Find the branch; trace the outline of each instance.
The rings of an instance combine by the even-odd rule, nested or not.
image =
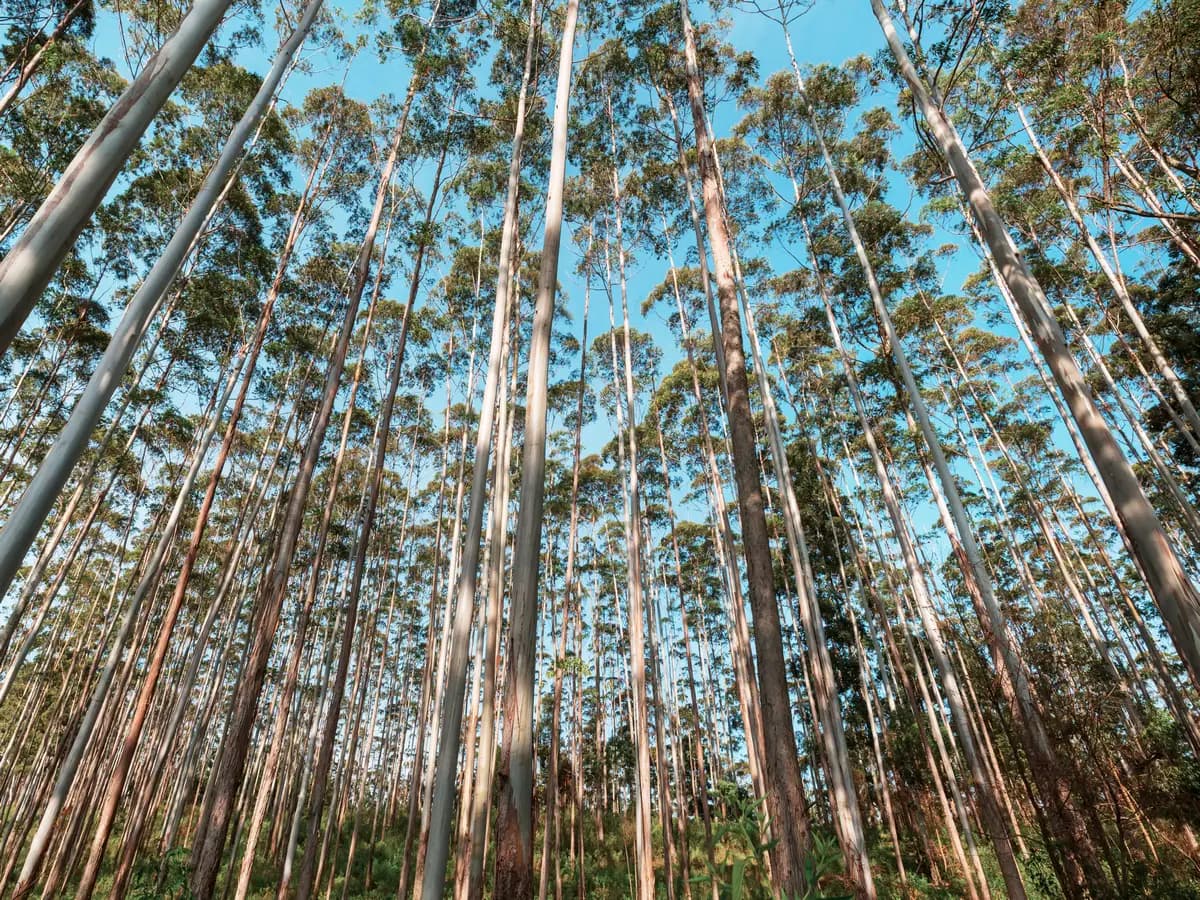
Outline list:
[[[1200,224],[1200,216],[1180,213],[1157,213],[1125,204],[1107,200],[1094,194],[1086,194],[1089,203],[1116,211],[1145,218],[1152,218],[1162,220],[1180,221],[1195,224]]]

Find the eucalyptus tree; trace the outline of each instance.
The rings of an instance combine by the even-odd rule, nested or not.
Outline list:
[[[199,0],[180,23],[178,30],[166,41],[110,110],[76,154],[52,191],[0,263],[0,353],[6,352],[48,283],[156,115],[217,28],[231,0]]]
[[[37,71],[49,52],[52,56],[60,52],[60,43],[69,42],[74,45],[91,36],[95,23],[95,7],[89,0],[71,0],[60,5],[53,2],[46,11],[36,5],[20,11],[15,22],[9,27],[3,55],[8,61],[0,78],[0,82],[11,82],[0,100],[0,115],[4,114],[18,98],[22,90]],[[49,18],[40,20],[47,13]]]
[[[436,1],[419,48],[408,91],[390,140],[387,155],[380,172],[371,217],[355,262],[342,324],[330,358],[320,404],[311,427],[270,568],[261,592],[262,610],[256,624],[254,642],[247,659],[247,674],[236,689],[230,732],[226,735],[210,784],[210,801],[193,850],[192,890],[200,897],[212,896],[233,809],[245,772],[248,746],[292,562],[304,516],[307,496],[339,387],[358,309],[375,257],[375,239],[381,223],[409,114],[429,63],[424,57],[429,39],[428,32],[438,29]]]
[[[527,365],[522,480],[513,549],[509,640],[503,715],[504,727],[499,768],[501,790],[498,815],[495,891],[504,896],[524,899],[533,895],[533,795],[534,787],[533,732],[534,677],[545,480],[546,424],[551,340],[562,228],[564,183],[567,163],[568,123],[576,26],[579,9],[579,0],[568,0],[562,28],[553,118],[550,167],[546,199],[544,233],[532,333]]]
[[[1119,518],[1118,526],[1125,530],[1162,616],[1178,652],[1187,665],[1193,682],[1200,682],[1200,600],[1137,477],[1098,408],[1078,366],[1067,347],[1059,324],[1050,314],[1044,291],[1019,255],[1011,237],[948,114],[939,107],[921,73],[917,70],[882,0],[871,0],[872,9],[880,24],[904,80],[908,84],[953,177],[957,180],[998,269],[1050,370],[1109,491]]]
[[[735,673],[734,684],[740,708],[751,780],[758,800],[765,797],[762,760],[764,753],[761,709],[753,666],[740,577],[734,561],[737,557],[731,518],[725,499],[725,475],[717,455],[717,444],[709,423],[721,421],[721,375],[704,358],[710,351],[716,360],[715,347],[704,347],[690,326],[690,320],[708,301],[696,280],[703,275],[695,270],[678,270],[671,264],[668,284],[659,287],[643,305],[648,308],[664,293],[673,299],[675,310],[669,318],[679,330],[687,358],[663,384],[690,396],[689,404],[694,413],[683,420],[696,431],[687,442],[693,444],[700,463],[698,476],[714,527],[719,579],[723,589],[730,649]],[[725,457],[729,456],[727,439],[722,446]],[[709,639],[701,635],[702,650]]]
[[[367,561],[368,544],[379,503],[396,395],[404,369],[409,320],[421,289],[426,256],[430,253],[436,227],[434,218],[455,122],[453,116],[446,124],[423,220],[416,226],[415,245],[407,298],[394,348],[390,352],[390,370],[378,422],[376,444],[366,487],[367,494],[354,547],[351,578],[342,625],[342,637],[317,761],[314,769],[312,798],[310,803],[308,832],[297,887],[297,897],[306,898],[312,893],[316,866],[316,849],[325,791],[353,643],[357,614]],[[451,77],[465,78],[464,66],[455,68]]]
[[[425,851],[422,896],[440,896],[449,849],[453,783],[458,760],[471,614],[478,578],[484,502],[498,396],[503,373],[502,365],[509,312],[515,246],[519,246],[519,222],[518,209],[528,98],[533,68],[537,3],[531,0],[520,84],[517,95],[500,243],[488,363],[476,440],[462,559],[455,583],[454,627],[447,657],[449,676],[445,690],[447,702],[438,734],[437,759],[434,765],[428,843]],[[406,837],[403,867],[407,871],[409,842]],[[410,820],[416,810],[416,796],[410,796]],[[483,852],[482,841],[475,852]],[[399,891],[405,887],[403,874]]]
[[[79,8],[55,41],[45,40],[46,20],[60,11],[58,5],[22,4],[12,7],[7,18],[3,88],[8,107],[0,120],[0,132],[4,137],[3,163],[4,179],[0,194],[0,239],[7,248],[53,187],[53,183],[68,166],[76,148],[83,143],[125,86],[111,63],[93,55],[85,40],[95,21],[95,6],[84,3]],[[22,71],[28,71],[23,88],[16,87]],[[59,22],[72,12],[68,7]]]
[[[0,534],[0,591],[6,590],[45,518],[68,479],[125,372],[149,321],[220,203],[231,188],[243,149],[272,103],[277,88],[321,9],[321,0],[310,0],[294,30],[278,51],[270,71],[233,130],[173,237],[134,295],[58,440],[43,461]]]
[[[589,251],[584,256],[589,284],[593,271],[607,296],[611,332],[596,339],[597,358],[610,361],[607,392],[615,415],[617,454],[623,486],[630,680],[632,707],[631,735],[635,751],[635,795],[637,896],[651,896],[654,883],[648,687],[656,678],[652,665],[648,680],[646,667],[647,577],[641,480],[643,464],[639,441],[638,391],[635,385],[634,341],[629,322],[629,273],[645,240],[646,198],[641,194],[638,176],[625,174],[626,161],[639,162],[616,137],[638,119],[633,61],[621,40],[610,40],[583,65],[577,89],[580,97],[576,115],[585,111],[592,121],[577,152],[585,161],[580,179],[572,184],[572,206],[588,217]],[[664,827],[664,868],[669,896],[674,896],[670,827]],[[653,357],[648,361],[638,360],[639,381],[646,365],[654,365]],[[660,790],[664,786],[665,768],[657,769]],[[669,815],[668,804],[660,802],[660,811]],[[657,711],[654,718],[656,729],[662,730]]]
[[[698,67],[695,31],[689,19],[686,2],[681,5],[689,102],[691,106],[706,223],[720,305],[726,384],[729,396],[727,410],[750,594],[763,722],[764,775],[768,812],[775,844],[771,854],[773,881],[779,891],[801,894],[806,888],[805,860],[810,837],[787,688],[780,621],[760,479],[755,458],[755,436],[750,410],[743,335],[732,259]]]

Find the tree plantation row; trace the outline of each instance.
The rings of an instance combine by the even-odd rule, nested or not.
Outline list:
[[[1200,2],[1196,0],[694,0],[370,0],[340,8],[315,0],[5,0],[0,48],[0,897],[707,899],[712,898],[1200,898]]]

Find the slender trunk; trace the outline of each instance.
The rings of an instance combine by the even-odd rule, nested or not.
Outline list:
[[[540,900],[546,900],[549,861],[553,855],[555,871],[555,900],[563,900],[560,858],[561,847],[558,803],[559,763],[561,738],[560,727],[564,675],[562,661],[565,655],[567,636],[571,629],[568,624],[573,604],[575,617],[582,617],[582,592],[576,587],[575,574],[579,511],[578,505],[583,422],[587,389],[587,329],[590,300],[590,284],[586,283],[580,344],[579,384],[573,442],[572,475],[566,561],[563,591],[563,618],[555,668],[551,722],[551,742],[548,760],[545,823],[541,880],[538,894]],[[583,773],[573,770],[572,777],[579,780]]]
[[[430,723],[436,641],[434,637],[434,625],[437,617],[443,550],[444,513],[449,459],[452,388],[452,369],[448,365],[446,376],[446,390],[438,497],[435,516],[433,576],[427,607],[427,642],[422,669],[420,698],[416,708],[417,724],[412,767],[408,782],[408,789],[405,834],[401,854],[401,867],[397,889],[397,899],[404,900],[408,897],[409,876],[413,841],[417,831],[426,754],[427,732]],[[461,479],[466,453],[466,430],[464,426],[458,465],[458,493],[461,498]],[[456,501],[455,516],[456,528],[461,511]],[[473,382],[469,380],[467,394],[468,400],[473,389]],[[451,345],[447,357],[452,357],[452,340]],[[448,572],[448,579],[454,575]]]
[[[715,162],[706,124],[695,37],[684,0],[680,4],[686,51],[686,75],[695,131],[706,222],[718,289],[729,403],[727,409],[754,626],[763,726],[764,772],[768,815],[775,844],[771,852],[772,876],[777,890],[802,895],[806,889],[805,860],[811,838],[786,681],[782,638],[761,485],[755,460],[756,441],[750,407],[743,338],[728,235],[722,210]]]
[[[75,2],[60,19],[55,28],[45,39],[38,48],[21,67],[16,79],[0,100],[0,117],[8,111],[37,69],[46,52],[61,38],[76,17],[83,9],[88,0],[75,0]],[[3,75],[8,76],[11,67]]]
[[[536,29],[536,0],[531,0],[524,69],[518,97],[498,266],[496,298],[492,324],[488,367],[476,441],[462,561],[456,585],[453,630],[449,635],[448,678],[444,694],[443,716],[438,738],[427,845],[424,857],[421,896],[433,900],[442,896],[449,847],[455,777],[459,753],[471,615],[478,579],[484,500],[491,449],[505,324],[507,317],[513,247],[517,239],[521,160],[525,129],[527,93],[532,71],[533,33]]]
[[[332,756],[353,642],[371,529],[373,528],[384,475],[384,466],[396,395],[403,370],[409,324],[421,284],[422,270],[427,244],[423,239],[417,249],[410,280],[409,293],[392,359],[389,380],[384,396],[366,501],[355,546],[350,587],[343,613],[342,636],[332,690],[313,780],[313,788],[308,817],[308,829],[296,892],[297,900],[308,900],[313,888],[316,864],[316,839],[321,823],[326,783]],[[449,145],[449,131],[443,145],[426,209],[422,234],[427,234],[431,224]]]
[[[651,900],[654,896],[654,870],[650,773],[649,730],[646,683],[645,611],[643,566],[642,523],[636,400],[632,367],[632,349],[629,325],[619,172],[613,168],[613,203],[617,260],[622,312],[623,379],[625,419],[622,424],[620,400],[617,400],[618,426],[625,425],[625,440],[618,439],[622,466],[627,470],[625,477],[626,512],[625,521],[628,601],[629,605],[629,653],[633,716],[631,724],[635,754],[636,826],[635,856],[638,900]],[[616,359],[616,326],[611,333],[613,343],[614,395],[619,398],[620,390]],[[613,316],[611,288],[609,294],[610,322]],[[670,864],[664,866],[665,878],[670,879]]]
[[[7,590],[26,552],[83,453],[113,393],[123,378],[150,319],[236,177],[237,166],[243,149],[273,101],[275,92],[321,7],[322,0],[310,0],[297,27],[279,50],[268,74],[224,145],[216,161],[160,258],[159,258],[131,300],[83,394],[79,398],[68,422],[0,533],[0,594]],[[0,265],[0,308],[6,320],[0,322],[0,354],[19,326],[57,267],[57,259],[50,261],[49,253],[62,257],[119,170],[119,160],[112,165],[110,175],[95,171],[91,160],[102,160],[110,151],[104,142],[128,130],[122,122],[124,114],[134,115],[153,90],[147,83],[133,96],[131,109],[121,111],[126,102],[125,96],[109,114],[121,113],[107,127],[108,117],[98,131],[99,141],[82,149],[43,209],[49,209],[45,222],[35,219]],[[129,90],[132,91],[149,75],[165,78],[179,68],[158,103],[160,106],[208,38],[229,0],[198,0],[179,30]],[[168,52],[173,43],[193,27],[193,19],[211,19],[207,26],[197,20],[195,29],[208,28],[190,39],[196,43],[189,58],[172,61],[176,52],[184,53],[182,46]],[[78,221],[63,220],[72,203],[85,191],[97,192],[89,210],[77,212]],[[11,302],[24,308],[14,320],[8,310]],[[10,300],[10,291],[26,291],[23,300]],[[123,151],[131,153],[143,124]],[[35,254],[35,261],[22,261],[25,254]],[[156,109],[146,111],[146,125]],[[58,196],[64,184],[69,196]]]
[[[522,900],[533,895],[533,695],[539,571],[543,515],[549,356],[561,237],[567,146],[568,110],[579,0],[568,0],[561,43],[552,132],[552,150],[545,214],[544,238],[528,361],[521,494],[514,541],[510,611],[510,631],[503,719],[505,723],[498,774],[500,784],[495,895]],[[426,891],[427,899],[441,895]],[[431,885],[440,888],[440,879]]]
[[[209,814],[201,821],[192,854],[191,890],[201,900],[211,900],[230,821],[245,773],[246,757],[292,563],[304,517],[307,497],[341,380],[346,357],[374,253],[375,238],[379,228],[420,74],[419,67],[412,76],[408,93],[377,188],[373,212],[357,258],[342,325],[331,354],[321,398],[288,501],[288,505],[266,581],[245,670],[235,692],[228,730],[210,785]]]
[[[509,525],[509,504],[512,481],[511,470],[515,416],[510,404],[510,396],[515,395],[519,354],[512,343],[519,334],[519,327],[508,327],[505,333],[501,371],[507,371],[509,356],[513,359],[511,378],[502,382],[499,403],[497,434],[502,438],[501,448],[497,451],[494,469],[492,502],[488,526],[488,543],[486,637],[483,660],[484,672],[481,718],[484,724],[480,736],[478,753],[479,767],[472,799],[472,821],[468,841],[461,851],[468,859],[468,875],[466,897],[470,900],[479,900],[483,897],[484,865],[487,848],[496,761],[496,732],[495,709],[504,588],[504,565]]]
[[[456,851],[454,892],[456,897],[466,896],[469,889],[471,864],[475,790],[486,770],[490,771],[489,761],[476,755],[485,742],[483,732],[495,727],[490,714],[481,730],[480,723],[480,710],[483,705],[484,673],[489,666],[485,656],[488,637],[487,629],[488,613],[483,613],[481,624],[476,630],[477,638],[471,711],[466,733],[468,741],[459,796],[458,820],[456,830]],[[500,392],[496,430],[500,440],[493,472],[493,502],[499,490],[499,471],[507,457],[507,444],[505,436],[507,406],[506,379],[509,330],[505,327],[505,345],[502,349]],[[493,549],[493,536],[497,519],[494,503],[485,538],[487,547],[483,564],[485,576],[480,606],[490,606],[490,591],[491,553]],[[480,224],[480,241],[475,280],[475,300],[479,299],[482,289],[482,273],[486,227],[481,215]],[[472,343],[474,347],[475,333],[473,328]]]
[[[78,152],[26,228],[0,264],[0,354],[6,352],[17,333],[150,124],[217,27],[231,0],[197,0],[172,36],[163,45],[107,113]],[[5,568],[0,582],[6,586],[12,575]]]
[[[1184,570],[1134,472],[1104,420],[1052,314],[1042,288],[1025,265],[949,117],[938,108],[909,57],[882,0],[871,0],[871,5],[903,76],[907,81],[941,151],[967,199],[993,258],[1053,375],[1112,498],[1169,633],[1194,682],[1200,684],[1200,598]]]
[[[965,705],[955,672],[950,661],[927,587],[892,480],[876,442],[859,389],[852,362],[842,344],[839,330],[821,280],[820,285],[827,321],[846,376],[852,398],[883,493],[884,499],[912,586],[914,600],[952,711],[951,719],[973,780],[978,788],[981,811],[1004,875],[1007,892],[1012,900],[1024,900],[1026,895],[994,786],[982,762],[970,729]],[[935,737],[941,735],[934,724]]]

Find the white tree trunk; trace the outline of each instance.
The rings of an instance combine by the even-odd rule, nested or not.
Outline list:
[[[87,445],[115,389],[122,380],[148,322],[233,180],[243,149],[273,101],[275,92],[322,6],[323,0],[310,0],[299,23],[278,52],[270,70],[239,122],[234,126],[220,154],[163,253],[132,298],[88,384],[51,450],[46,455],[0,534],[0,596],[7,590],[32,542]],[[21,247],[20,242],[0,265],[0,311],[6,301],[10,265]],[[214,0],[201,0],[176,35],[181,34],[201,6]],[[96,174],[88,172],[88,184]],[[155,69],[154,61],[145,71]]]
[[[114,104],[78,152],[0,266],[0,354],[6,351],[40,296],[150,124],[218,26],[231,0],[197,0],[174,34],[161,47]]]
[[[1175,645],[1194,682],[1200,684],[1200,599],[1184,570],[1136,476],[1100,412],[1078,366],[1067,347],[1062,330],[1050,312],[1049,304],[1041,287],[1025,265],[950,119],[938,108],[912,62],[882,0],[870,0],[902,75],[909,85],[935,140],[967,199],[999,271],[1057,383],[1106,486],[1148,580],[1148,586]]]
[[[579,0],[568,0],[561,42],[552,131],[552,148],[545,212],[545,225],[532,334],[528,357],[526,407],[520,503],[514,537],[510,615],[510,637],[505,694],[501,772],[508,774],[501,791],[497,836],[496,894],[521,900],[532,895],[532,865],[533,843],[532,808],[534,780],[533,753],[533,718],[535,649],[544,500],[546,428],[550,350],[562,225],[572,67]],[[426,893],[428,899],[441,894]]]
[[[518,97],[502,232],[488,366],[476,440],[466,533],[455,596],[454,622],[450,637],[448,669],[430,809],[429,837],[424,859],[421,897],[441,898],[449,847],[455,779],[461,735],[471,614],[477,586],[482,533],[484,501],[501,371],[502,352],[507,315],[513,245],[516,238],[518,200],[528,87],[532,71],[533,35],[537,2],[533,0],[530,7],[529,25],[531,36],[527,42],[523,77]]]

